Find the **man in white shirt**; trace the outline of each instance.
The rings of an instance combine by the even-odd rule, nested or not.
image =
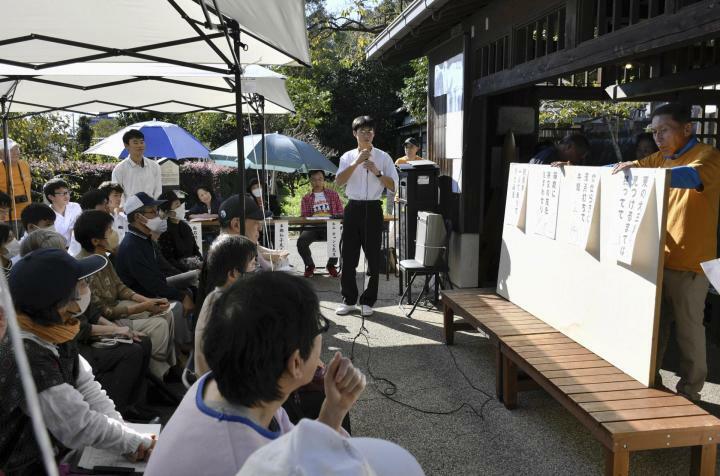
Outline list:
[[[54,224],[55,230],[65,238],[66,243],[70,244],[74,225],[77,218],[83,211],[78,203],[70,201],[70,191],[68,183],[60,178],[53,178],[46,183],[43,187],[43,193],[50,205],[56,216]]]
[[[123,134],[123,142],[129,156],[114,167],[112,174],[112,182],[120,184],[124,191],[124,200],[140,192],[144,192],[153,198],[157,198],[162,193],[161,174],[160,166],[154,161],[143,156],[145,149],[144,135],[140,130],[132,129]]]
[[[348,151],[341,157],[336,179],[337,184],[346,187],[346,196],[350,199],[345,209],[342,236],[342,254],[343,268],[341,280],[341,292],[344,303],[335,312],[339,315],[345,315],[357,309],[358,293],[356,278],[356,273],[361,247],[366,257],[370,276],[367,287],[359,298],[362,316],[370,316],[373,312],[372,308],[377,298],[379,279],[379,264],[382,238],[383,218],[381,195],[386,188],[393,192],[397,189],[398,175],[391,158],[387,153],[372,146],[374,135],[374,120],[368,116],[359,116],[353,120],[352,127],[357,143],[357,148]]]

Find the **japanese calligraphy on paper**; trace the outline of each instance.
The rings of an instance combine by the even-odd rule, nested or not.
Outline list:
[[[618,239],[619,243],[617,260],[626,264],[631,264],[637,236],[640,225],[647,209],[648,201],[654,186],[654,181],[652,177],[639,171],[627,171],[623,179],[618,200],[616,214]]]
[[[557,225],[558,208],[562,175],[557,167],[544,166],[543,169],[539,200],[532,205],[535,209],[536,222],[535,233],[555,240]]]
[[[275,250],[288,250],[289,236],[289,228],[288,221],[284,221],[275,221],[274,230],[275,228]]]
[[[510,166],[508,187],[506,205],[505,224],[518,226],[521,218],[521,213],[525,203],[528,177],[528,167],[520,164],[511,163]]]
[[[201,254],[203,254],[202,237],[202,223],[198,222],[188,222],[188,224],[192,230],[195,241]]]
[[[582,248],[586,248],[591,227],[597,200],[598,192],[600,185],[600,173],[596,171],[571,171],[570,173],[573,180],[573,186],[571,192],[571,209],[570,232],[568,238],[569,242]]]
[[[340,243],[342,232],[342,220],[327,220],[327,252],[328,258],[340,258]]]

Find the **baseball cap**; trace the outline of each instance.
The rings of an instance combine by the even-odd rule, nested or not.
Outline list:
[[[406,450],[391,442],[373,438],[349,438],[341,436],[338,432],[323,423],[308,419],[302,419],[292,430],[257,450],[245,462],[237,476],[245,476],[261,474],[266,476],[342,474],[344,476],[414,476],[424,475],[423,470],[413,456]]]
[[[140,192],[126,199],[123,209],[126,215],[128,215],[133,212],[143,207],[150,206],[158,206],[163,204],[166,200],[156,200],[144,192]]]
[[[9,278],[9,287],[15,306],[19,309],[29,313],[46,309],[69,297],[79,280],[90,276],[105,268],[108,262],[104,256],[94,255],[81,259],[76,259],[63,250],[46,248],[36,250],[26,255],[12,266]]]
[[[414,137],[409,137],[404,141],[404,145],[411,144],[417,147],[420,147],[418,140]]]
[[[242,196],[244,201],[241,201],[240,196],[236,194],[225,200],[221,205],[219,209],[219,219],[222,226],[227,226],[233,218],[240,217],[242,208],[244,204],[246,219],[261,220],[265,219],[262,211],[251,196],[244,194]]]

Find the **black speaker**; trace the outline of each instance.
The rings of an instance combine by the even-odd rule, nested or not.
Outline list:
[[[414,166],[410,164],[404,164],[399,167],[398,222],[398,241],[396,245],[399,260],[414,258],[417,226],[417,217],[419,211],[436,212],[438,208],[438,188],[439,166],[429,161],[422,161],[422,166]]]

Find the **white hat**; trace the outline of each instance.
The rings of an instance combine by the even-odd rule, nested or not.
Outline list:
[[[16,142],[9,138],[7,139],[8,145],[8,150],[11,150],[18,145]],[[5,146],[5,142],[3,138],[0,138],[0,150],[4,150]]]
[[[289,432],[256,451],[246,461],[237,476],[244,476],[260,474],[270,476],[314,476],[342,474],[344,476],[396,476],[400,473],[404,476],[422,476],[424,472],[413,456],[403,448],[388,441],[371,438],[346,438],[325,424],[312,420],[304,419]]]

